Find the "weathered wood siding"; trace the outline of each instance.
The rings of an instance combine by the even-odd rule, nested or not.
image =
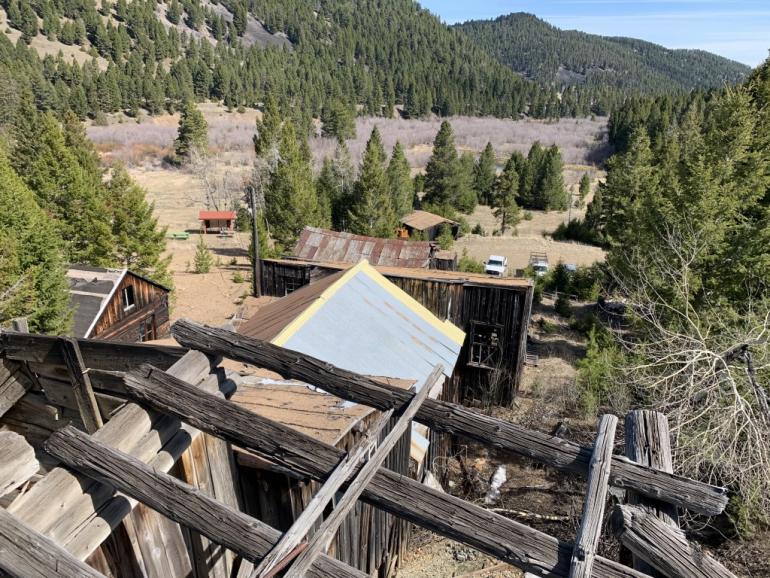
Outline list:
[[[155,338],[166,336],[169,332],[169,320],[168,291],[128,272],[124,277],[108,304],[97,321],[89,337],[105,340],[132,342],[138,342],[142,340],[142,328],[149,319],[154,328]],[[122,299],[123,290],[129,286],[133,286],[135,305],[128,311],[124,310]]]

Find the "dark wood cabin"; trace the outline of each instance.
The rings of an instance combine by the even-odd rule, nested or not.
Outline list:
[[[441,319],[447,319],[466,332],[466,339],[451,384],[445,385],[445,400],[485,405],[494,404],[508,405],[513,401],[521,378],[526,351],[527,333],[533,297],[533,285],[529,279],[502,279],[480,274],[395,267],[377,267],[378,271]],[[305,285],[313,283],[346,267],[346,265],[283,259],[279,260],[261,260],[261,288],[264,295],[284,296]]]
[[[435,241],[441,233],[442,227],[447,226],[450,230],[452,235],[455,239],[459,236],[460,227],[459,223],[436,214],[420,210],[416,210],[401,219],[401,235],[414,238],[419,238],[425,241]]]
[[[112,269],[98,268],[82,265],[74,265],[67,272],[73,316],[73,333],[75,337],[128,342],[141,342],[152,341],[165,336],[169,333],[169,289],[153,281],[125,269]]]

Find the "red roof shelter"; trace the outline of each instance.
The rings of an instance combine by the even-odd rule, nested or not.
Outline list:
[[[203,210],[199,212],[199,219],[201,222],[201,231],[203,234],[210,233],[219,233],[233,231],[236,217],[236,212],[232,211],[209,211]]]

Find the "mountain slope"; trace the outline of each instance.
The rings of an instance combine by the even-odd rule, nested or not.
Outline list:
[[[695,50],[671,50],[655,44],[636,39],[598,36],[577,31],[561,30],[530,14],[514,13],[494,20],[472,21],[454,26],[482,48],[515,71],[544,85],[551,86],[584,85],[590,87],[612,87],[622,91],[655,94],[677,90],[708,89],[741,82],[751,70],[747,66],[707,52]]]
[[[340,103],[353,111],[357,105],[370,114],[383,114],[399,103],[413,117],[430,113],[514,116],[526,111],[537,116],[560,114],[555,90],[545,89],[520,77],[411,0],[325,0],[317,4],[301,0],[116,0],[102,0],[98,5],[92,0],[0,0],[8,22],[0,33],[0,79],[11,77],[15,95],[29,89],[41,107],[61,111],[71,108],[81,117],[101,112],[149,110],[150,114],[173,108],[186,98],[221,100],[230,107],[251,106],[263,101],[267,91],[273,92],[287,111],[319,115],[328,104]],[[58,58],[51,48],[59,44],[68,47],[66,58]],[[528,106],[534,100],[552,105],[538,107],[536,112]],[[49,47],[47,51],[30,50],[26,47]]]

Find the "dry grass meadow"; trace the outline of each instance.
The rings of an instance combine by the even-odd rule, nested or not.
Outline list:
[[[177,292],[173,318],[188,316],[214,324],[224,324],[241,306],[248,283],[234,283],[237,271],[248,279],[246,254],[247,240],[239,235],[224,240],[211,234],[205,238],[219,264],[207,275],[196,275],[188,271],[195,252],[198,210],[205,208],[203,187],[191,172],[167,166],[163,159],[172,152],[177,129],[178,114],[135,119],[119,116],[111,117],[107,126],[89,126],[86,130],[106,163],[120,161],[126,164],[132,177],[144,188],[153,202],[159,221],[170,231],[192,231],[193,235],[188,241],[168,241]],[[584,172],[589,172],[595,182],[604,175],[595,165],[606,153],[606,120],[563,120],[559,122],[523,121],[459,117],[451,119],[459,149],[479,153],[489,140],[495,148],[501,165],[513,150],[526,151],[536,139],[545,145],[557,144],[562,150],[565,160],[565,182],[573,189]],[[467,218],[470,225],[481,224],[488,236],[470,235],[457,241],[456,248],[482,260],[492,254],[507,255],[512,270],[525,268],[531,251],[546,252],[552,262],[587,264],[604,259],[599,248],[553,241],[542,234],[552,232],[570,213],[532,211],[532,220],[522,221],[515,235],[491,236],[498,226],[489,208],[481,206]],[[252,139],[258,111],[231,114],[216,104],[200,104],[209,125],[209,143],[217,172],[238,183],[248,174],[253,158]],[[440,120],[394,120],[359,118],[357,122],[357,137],[348,142],[354,164],[358,163],[371,129],[378,125],[388,151],[398,141],[403,143],[414,172],[422,171],[432,151],[432,141],[440,125]],[[310,142],[317,167],[326,154],[333,154],[335,142],[315,136]],[[571,217],[582,216],[582,211],[573,208]]]

